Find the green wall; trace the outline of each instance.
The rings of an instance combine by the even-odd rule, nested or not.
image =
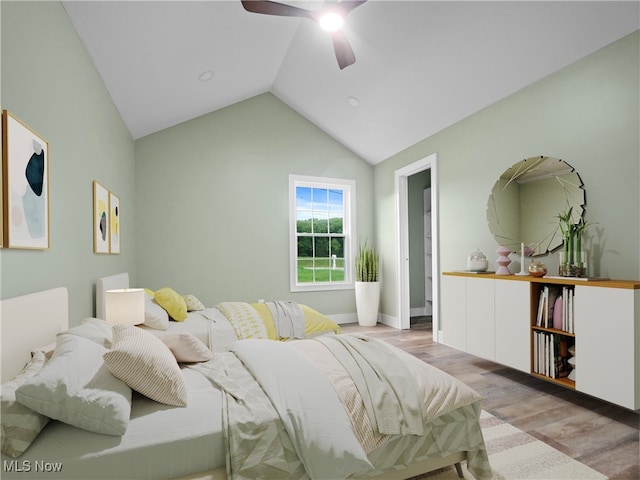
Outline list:
[[[247,301],[289,299],[307,304],[328,314],[355,313],[354,290],[305,293],[289,293],[289,236],[288,174],[295,174],[352,179],[356,181],[357,237],[373,237],[373,167],[310,123],[271,94],[264,94],[136,141],[136,226],[138,286],[156,289],[167,285],[184,294],[193,293],[209,307],[221,301]]]
[[[95,278],[126,270],[135,276],[134,233],[134,143],[113,104],[110,97],[62,7],[59,2],[13,2],[1,1],[1,48],[2,71],[0,101],[1,105],[47,140],[49,145],[50,185],[50,250],[0,249],[1,275],[1,297],[5,298],[59,286],[66,286],[70,293],[70,324],[79,323],[84,317],[93,315]],[[95,179],[119,196],[122,210],[121,255],[97,255],[93,253],[92,183]]]
[[[494,269],[497,245],[486,224],[486,203],[493,184],[505,169],[521,159],[537,155],[546,155],[563,159],[575,167],[581,176],[587,192],[586,219],[597,224],[588,231],[587,245],[598,257],[592,260],[593,274],[625,279],[640,279],[640,124],[639,33],[635,32],[554,74],[424,140],[375,167],[374,178],[375,185],[376,237],[383,259],[383,267],[387,273],[383,287],[381,309],[386,315],[397,316],[396,293],[395,232],[382,226],[395,224],[394,171],[434,153],[438,154],[440,268],[445,271],[465,268],[467,254],[480,247],[490,259],[490,268]],[[557,269],[556,255],[541,259]]]

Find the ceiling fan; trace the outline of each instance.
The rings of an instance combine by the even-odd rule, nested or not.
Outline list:
[[[310,10],[269,0],[241,0],[243,6],[248,12],[280,16],[286,16],[307,18],[319,23],[322,28],[331,34],[337,61],[341,70],[355,62],[355,55],[344,33],[341,28],[345,17],[354,9],[368,0],[350,0],[334,1],[318,10]]]

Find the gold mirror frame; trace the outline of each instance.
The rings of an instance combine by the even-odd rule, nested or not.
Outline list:
[[[543,256],[562,246],[563,239],[558,227],[558,215],[571,208],[576,222],[584,216],[586,201],[586,191],[579,175],[571,165],[557,158],[538,156],[519,161],[505,171],[496,182],[489,196],[487,206],[487,219],[490,231],[499,245],[506,246],[514,252],[519,252],[523,243],[533,249],[533,256]]]

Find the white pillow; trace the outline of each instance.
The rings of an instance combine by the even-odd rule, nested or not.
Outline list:
[[[178,362],[190,363],[207,361],[213,359],[213,353],[202,341],[192,334],[187,332],[151,332],[156,336],[168,347]]]
[[[169,317],[167,312],[159,305],[155,301],[152,296],[145,292],[145,320],[144,325],[150,328],[161,330],[167,330],[169,326]]]
[[[113,329],[113,348],[104,354],[105,363],[112,374],[121,379],[134,390],[158,402],[175,406],[187,406],[187,391],[182,374],[175,358],[167,346],[157,337],[145,330],[134,326],[124,325],[115,325]]]
[[[106,348],[110,348],[112,341],[112,325],[101,319],[88,317],[84,319],[81,325],[76,326],[58,334],[59,335],[69,334],[78,336],[92,341]]]
[[[88,431],[110,435],[121,435],[125,433],[129,420],[131,408],[131,389],[123,382],[112,375],[105,366],[103,358],[106,349],[91,340],[71,334],[60,334],[57,338],[57,344],[53,355],[40,372],[16,390],[16,399],[22,404],[41,414]]]
[[[183,296],[184,299],[187,306],[187,310],[188,312],[193,311],[199,311],[204,309],[205,308],[204,304],[197,299],[193,294],[188,294]]]
[[[35,351],[31,359],[19,375],[1,386],[0,405],[1,413],[0,417],[1,423],[1,448],[2,452],[14,458],[19,457],[30,445],[49,421],[49,418],[36,412],[17,402],[15,393],[16,389],[40,372],[46,361],[46,354],[42,351]]]

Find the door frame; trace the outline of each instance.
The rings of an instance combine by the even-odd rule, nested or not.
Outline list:
[[[408,177],[412,175],[428,169],[431,171],[432,232],[432,251],[433,307],[432,320],[434,341],[438,341],[439,323],[439,280],[438,209],[438,155],[434,153],[395,171],[396,222],[397,270],[398,274],[397,291],[397,301],[398,327],[402,329],[410,329],[410,303],[409,248],[408,209]]]

